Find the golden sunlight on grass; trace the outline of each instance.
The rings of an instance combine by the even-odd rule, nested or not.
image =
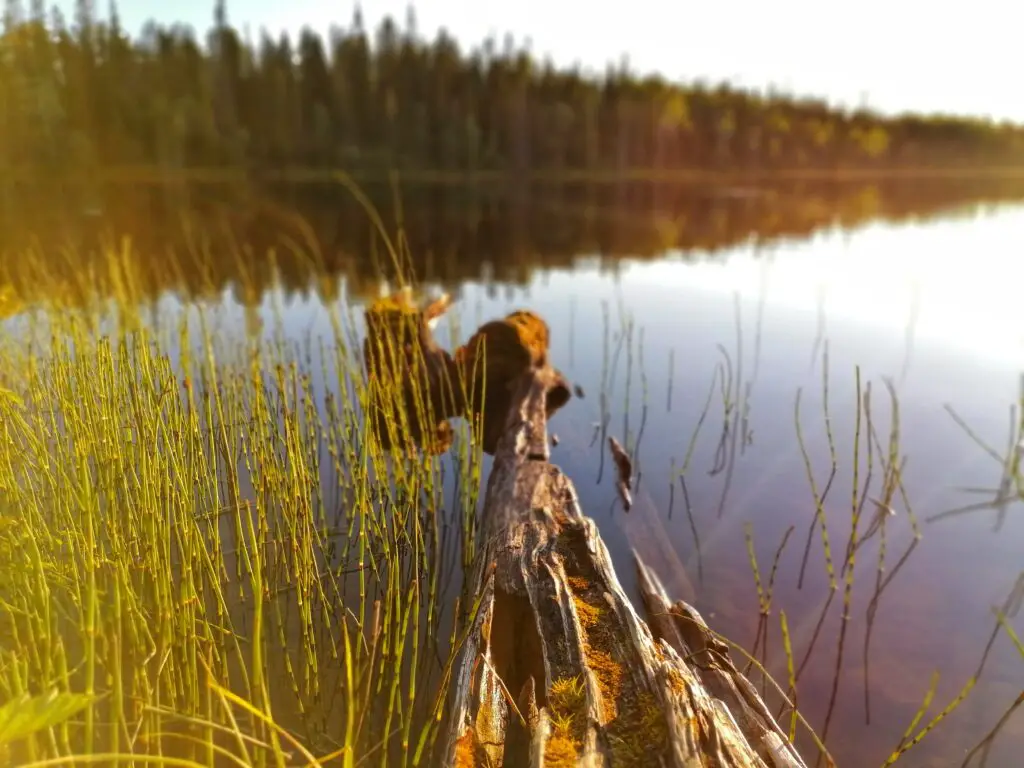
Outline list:
[[[428,760],[441,724],[436,714],[446,692],[456,614],[442,610],[443,549],[451,546],[437,457],[391,458],[363,438],[366,388],[357,353],[349,345],[352,319],[337,307],[332,318],[333,338],[320,342],[320,371],[290,348],[264,337],[215,335],[205,313],[180,315],[170,332],[159,333],[140,320],[130,263],[112,254],[102,283],[114,289],[114,301],[99,301],[83,276],[76,308],[57,300],[32,305],[22,335],[6,334],[0,352],[0,658],[0,701],[36,702],[39,717],[27,715],[0,737],[0,757],[27,764],[127,754],[140,763],[279,765],[286,755],[314,764],[314,756],[419,764]],[[465,477],[454,501],[456,530],[476,503],[479,455],[463,444],[456,470]],[[79,696],[57,713],[27,696],[52,689]],[[62,280],[40,267],[32,270],[35,296]],[[3,288],[0,303],[8,312],[19,303],[13,288]],[[300,715],[275,722],[274,710]],[[342,734],[340,742],[321,737],[326,732]]]

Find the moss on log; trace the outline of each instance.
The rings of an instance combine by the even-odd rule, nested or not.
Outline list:
[[[521,375],[512,391],[510,410],[497,450],[484,501],[483,542],[473,591],[483,597],[461,657],[454,686],[445,764],[460,766],[771,766],[803,768],[804,763],[751,684],[733,664],[727,647],[712,633],[695,610],[681,601],[672,604],[654,574],[635,556],[649,624],[640,618],[626,597],[594,521],[582,515],[573,483],[550,461],[546,429],[548,390],[562,380],[545,364]]]

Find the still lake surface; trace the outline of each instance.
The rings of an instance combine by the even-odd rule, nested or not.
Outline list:
[[[731,248],[711,254],[667,252],[658,260],[619,258],[612,269],[595,254],[580,253],[570,268],[535,270],[524,285],[469,279],[454,287],[455,306],[435,332],[446,346],[464,341],[478,324],[521,307],[539,312],[551,326],[553,362],[586,392],[553,417],[550,430],[560,438],[551,455],[577,486],[583,511],[597,521],[625,588],[636,599],[631,552],[635,550],[660,573],[670,593],[693,603],[715,629],[756,654],[785,688],[787,677],[779,612],[785,612],[798,671],[798,708],[826,743],[840,766],[880,765],[900,741],[938,672],[936,696],[918,729],[953,699],[978,668],[997,623],[992,607],[1005,603],[1024,567],[1024,501],[929,520],[950,510],[996,498],[1004,468],[958,425],[947,405],[983,440],[1004,455],[1023,437],[1010,411],[1024,403],[1024,326],[1020,292],[1024,282],[1024,208],[1007,206],[956,219],[823,230],[806,239]],[[1000,629],[977,685],[963,704],[904,758],[907,765],[959,765],[1024,689],[1024,661]],[[316,291],[293,294],[269,289],[248,313],[230,289],[203,302],[222,340],[253,326],[281,328],[294,340],[332,336],[327,308]],[[887,381],[897,401],[903,491],[891,495],[892,514],[857,548],[850,608],[844,612],[842,564],[850,537],[855,475],[862,495],[883,500],[893,409]],[[605,436],[614,435],[633,452],[639,476],[634,505],[627,513],[618,501]],[[827,485],[831,467],[830,428],[837,470],[823,507],[838,585],[833,598],[821,534],[810,529],[817,510],[807,465],[819,492]],[[989,766],[1014,766],[1024,750],[1024,717],[1009,720],[990,750]],[[756,556],[763,589],[782,542],[763,642],[759,628],[759,592],[748,545]],[[859,378],[878,440],[868,461],[867,409],[861,409],[859,455],[855,451]],[[856,533],[859,539],[877,518],[875,504],[868,500]],[[155,303],[161,313],[181,310],[183,298],[168,293]],[[362,302],[348,296],[342,274],[339,302]],[[1024,615],[1008,619],[1021,634]]]

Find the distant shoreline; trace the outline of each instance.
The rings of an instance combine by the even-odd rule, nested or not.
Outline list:
[[[161,185],[170,183],[209,184],[246,182],[265,183],[335,183],[344,178],[364,183],[424,184],[463,187],[469,184],[507,183],[511,180],[542,183],[613,185],[624,183],[649,183],[734,185],[797,181],[866,183],[903,180],[943,179],[972,181],[1024,179],[1023,163],[1019,166],[918,167],[746,169],[722,170],[687,169],[667,170],[643,167],[601,171],[574,171],[489,169],[473,171],[458,171],[423,168],[376,169],[367,167],[337,168],[298,167],[265,168],[256,166],[172,168],[153,166],[114,166],[85,171],[62,173],[57,177],[41,177],[36,169],[12,167],[6,170],[0,184],[96,183]]]
[[[1024,125],[973,117],[907,114],[887,117],[867,109],[837,109],[821,99],[745,91],[728,85],[678,84],[658,76],[640,76],[619,65],[598,76],[540,61],[520,46],[464,50],[448,35],[428,40],[388,19],[372,32],[357,24],[326,36],[307,29],[297,36],[251,40],[219,18],[204,43],[188,27],[153,25],[141,39],[130,39],[115,19],[103,20],[85,4],[71,25],[59,15],[10,21],[1,38],[6,56],[0,66],[0,103],[7,105],[0,134],[0,178],[63,180],[100,175],[133,177],[126,169],[162,168],[161,173],[223,174],[234,168],[281,169],[308,176],[308,169],[343,168],[354,174],[385,175],[395,168],[408,177],[460,174],[482,181],[496,174],[527,178],[650,178],[653,172],[670,179],[723,174],[800,178],[1024,174]]]

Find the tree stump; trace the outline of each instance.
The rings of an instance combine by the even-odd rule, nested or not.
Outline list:
[[[447,294],[423,308],[416,306],[410,289],[405,289],[373,302],[364,313],[367,331],[363,346],[363,355],[368,381],[368,404],[372,434],[384,450],[397,448],[407,451],[421,449],[433,454],[440,454],[452,444],[453,434],[448,419],[464,410],[465,402],[460,392],[454,359],[433,338],[432,325],[448,308],[450,301]]]

